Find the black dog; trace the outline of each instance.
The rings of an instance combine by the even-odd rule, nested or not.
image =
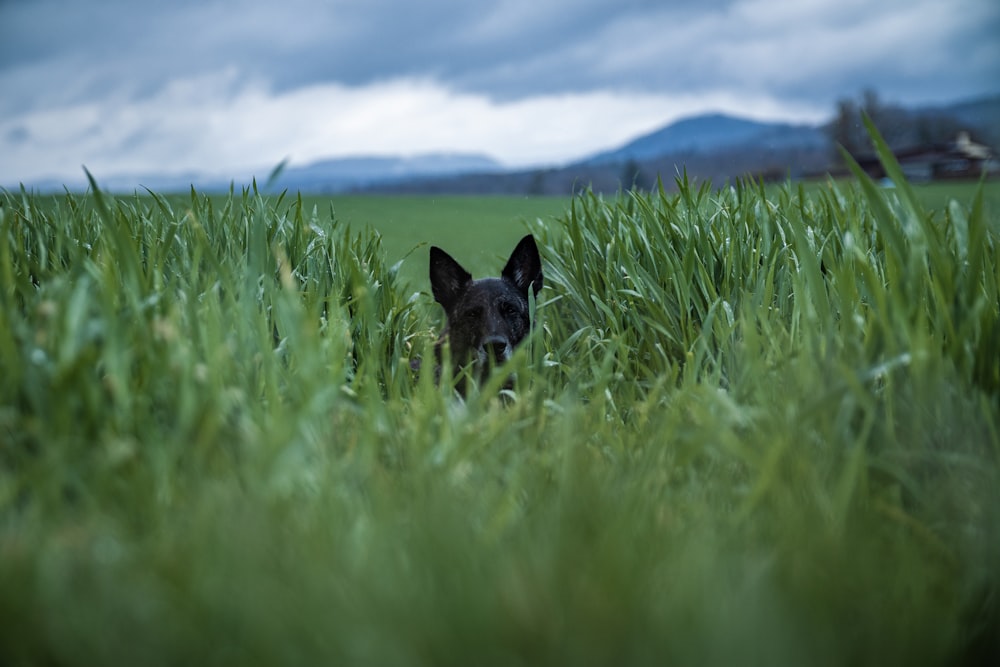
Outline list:
[[[434,299],[445,308],[447,323],[438,346],[447,341],[450,347],[452,363],[457,370],[472,362],[476,376],[481,383],[487,377],[492,367],[509,359],[514,349],[528,334],[531,328],[529,308],[529,288],[536,297],[542,287],[543,279],[540,256],[533,237],[529,235],[521,239],[508,260],[499,278],[485,278],[477,280],[447,253],[436,246],[430,248],[430,278]],[[464,394],[464,384],[460,383],[458,389]]]

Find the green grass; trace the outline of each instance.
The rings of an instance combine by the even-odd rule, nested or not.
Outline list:
[[[862,179],[810,188],[682,188],[679,194],[579,196],[556,219],[535,209],[523,216],[542,249],[546,282],[536,310],[541,325],[514,358],[517,388],[501,401],[496,382],[462,402],[428,373],[413,377],[408,359],[430,353],[441,316],[422,284],[406,287],[397,260],[417,241],[442,245],[478,274],[494,272],[524,229],[516,200],[498,200],[488,242],[475,201],[445,229],[407,218],[426,201],[333,200],[335,205],[238,192],[227,198],[2,195],[0,238],[0,664],[144,664],[751,664],[908,665],[956,663],[995,656],[1000,609],[1000,226],[988,190],[971,189],[933,205],[901,180],[889,191]],[[392,224],[414,233],[389,249]]]
[[[323,211],[332,206],[335,215],[339,220],[356,228],[370,227],[382,234],[384,254],[391,263],[407,258],[401,269],[403,277],[420,287],[426,288],[428,248],[430,244],[441,245],[478,272],[499,273],[503,261],[525,231],[525,223],[541,219],[549,223],[568,209],[571,199],[561,197],[457,196],[432,197],[424,196],[353,196],[343,195],[331,199],[306,198],[306,205],[316,204]]]

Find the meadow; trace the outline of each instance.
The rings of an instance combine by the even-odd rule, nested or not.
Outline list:
[[[390,264],[402,261],[400,277],[414,289],[427,289],[428,251],[430,245],[439,245],[463,257],[467,266],[495,274],[502,268],[501,255],[506,256],[526,230],[525,224],[541,219],[549,224],[568,210],[571,199],[566,197],[458,196],[438,196],[402,195],[394,196],[340,195],[333,197],[303,197],[303,205],[311,210],[328,212],[342,224],[357,229],[371,228],[380,234],[382,250]]]
[[[928,190],[907,185],[882,146],[896,185],[886,189],[866,180],[771,188],[744,182],[717,189],[679,181],[678,192],[583,194],[566,201],[475,201],[445,229],[410,220],[429,201],[319,201],[240,190],[229,196],[111,196],[100,191],[49,198],[14,192],[0,195],[0,659],[2,665],[183,664],[516,665],[520,664],[883,665],[990,664],[1000,653],[1000,235],[996,184]],[[516,388],[500,394],[501,375],[463,400],[429,373],[413,374],[409,360],[430,355],[442,317],[410,263],[426,262],[426,243],[443,246],[478,275],[494,272],[526,229],[539,241],[547,283],[534,307],[539,326],[511,362]]]

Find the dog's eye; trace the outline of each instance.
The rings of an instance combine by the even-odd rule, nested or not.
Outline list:
[[[499,310],[502,316],[506,319],[512,319],[517,317],[519,313],[518,309],[511,303],[507,302],[504,302],[499,305]]]
[[[475,306],[468,309],[463,312],[463,318],[473,320],[481,319],[483,312],[483,308],[479,306]]]

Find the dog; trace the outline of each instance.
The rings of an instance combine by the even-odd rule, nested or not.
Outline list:
[[[442,345],[448,344],[454,369],[463,369],[471,363],[474,377],[481,383],[487,378],[493,368],[510,359],[514,350],[528,335],[532,327],[528,293],[537,296],[543,285],[541,259],[533,236],[527,234],[516,246],[498,278],[484,278],[473,281],[472,275],[447,253],[434,245],[430,249],[430,281],[434,298],[445,310],[446,325],[436,346],[436,354],[440,367]],[[456,387],[461,395],[465,393],[464,378],[460,378]],[[509,378],[506,387],[513,386]]]

